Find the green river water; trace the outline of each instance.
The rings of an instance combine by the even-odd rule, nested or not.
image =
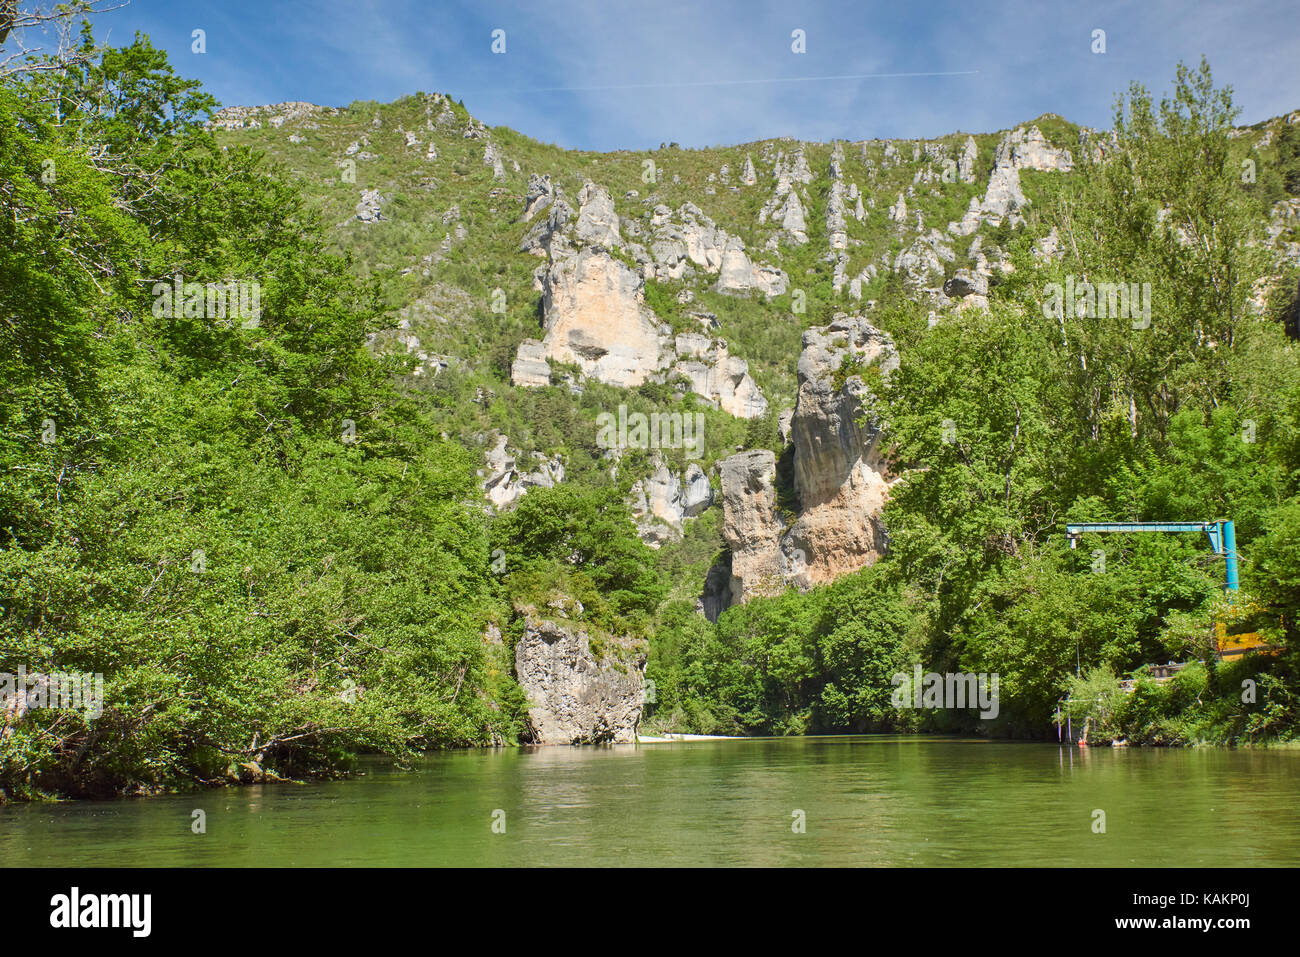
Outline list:
[[[399,866],[636,865],[885,866],[892,865],[1243,866],[1300,864],[1300,750],[1232,751],[1212,749],[1093,749],[913,736],[838,736],[696,742],[591,748],[499,749],[434,754],[404,773],[373,761],[362,776],[339,782],[242,787],[144,799],[0,807],[0,861],[6,866]],[[191,833],[193,810],[206,813],[206,834]],[[1096,809],[1105,811],[1105,833],[1093,833]],[[806,830],[795,833],[796,811],[802,811]]]

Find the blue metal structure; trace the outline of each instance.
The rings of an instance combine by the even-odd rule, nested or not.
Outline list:
[[[1099,523],[1067,524],[1067,533],[1071,548],[1075,548],[1078,540],[1084,533],[1182,532],[1205,532],[1209,538],[1213,551],[1225,556],[1226,589],[1230,592],[1236,592],[1239,588],[1238,567],[1234,526],[1232,520],[1217,520],[1219,521],[1182,523],[1167,522],[1131,523]]]

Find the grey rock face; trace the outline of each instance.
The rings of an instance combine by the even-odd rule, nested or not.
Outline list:
[[[900,192],[896,202],[889,207],[888,218],[892,221],[901,224],[907,222],[907,205],[904,195]]]
[[[384,218],[381,213],[382,199],[378,190],[363,190],[361,197],[356,206],[356,219],[364,223],[378,222]]]
[[[627,387],[639,385],[671,362],[671,353],[665,349],[667,342],[652,311],[643,303],[643,281],[628,266],[597,247],[586,247],[575,253],[564,254],[553,260],[543,280],[543,313],[546,332],[543,342],[547,358],[581,365],[584,374],[609,384]]]
[[[830,248],[834,250],[842,250],[848,248],[848,239],[846,223],[846,213],[845,192],[842,182],[836,178],[832,183],[828,198],[826,213],[826,225]]]
[[[530,700],[529,715],[536,744],[569,744],[634,743],[644,705],[644,674],[646,655],[638,643],[617,637],[603,641],[605,652],[599,659],[593,654],[591,636],[580,622],[542,617],[533,606],[520,606],[515,610],[524,617],[524,631],[515,648],[515,676]]]
[[[790,440],[790,430],[794,412],[794,408],[786,408],[779,414],[778,421],[778,429],[783,444],[788,444]]]
[[[942,234],[935,229],[915,239],[912,245],[900,252],[894,263],[894,271],[903,274],[905,285],[912,289],[920,289],[934,274],[943,272],[943,263],[954,261],[955,254]]]
[[[587,182],[579,193],[577,199],[580,209],[575,229],[576,238],[582,243],[613,249],[621,245],[618,216],[612,199],[607,190],[591,182]]]
[[[800,245],[807,242],[808,238],[806,232],[806,220],[802,203],[797,192],[792,189],[787,195],[784,205],[778,210],[776,215],[780,218],[782,230],[787,234],[794,243]]]
[[[847,253],[842,251],[835,255],[832,279],[832,288],[837,294],[841,291],[848,280],[847,274],[848,258]]]
[[[785,272],[766,264],[754,264],[746,253],[743,242],[737,237],[729,237],[723,253],[717,288],[721,292],[738,292],[757,290],[769,296],[782,295],[789,286]]]
[[[766,413],[768,402],[748,372],[748,365],[745,360],[729,355],[724,341],[697,334],[683,334],[676,337],[676,350],[679,356],[686,356],[673,365],[669,374],[685,376],[690,382],[692,391],[734,416],[748,419],[760,417]]]
[[[806,217],[803,203],[794,183],[809,183],[812,177],[802,150],[798,149],[792,165],[787,165],[783,154],[778,153],[775,161],[773,174],[776,181],[773,195],[763,206],[758,215],[759,225],[769,222],[779,224],[780,230],[768,241],[767,248],[774,249],[782,242],[788,242],[800,246],[808,241],[806,230]]]
[[[851,374],[840,389],[834,388],[834,375],[845,360],[865,366],[876,366],[885,377],[898,366],[898,356],[891,338],[860,316],[840,314],[828,326],[806,330],[798,366],[799,390],[790,429],[794,450],[794,480],[799,502],[799,517],[787,536],[786,549],[802,556],[796,584],[825,582],[874,562],[884,550],[884,529],[880,519],[890,483],[879,446],[879,427],[872,422],[862,423],[862,401],[867,389],[859,376]]]
[[[799,147],[795,152],[789,174],[791,179],[807,185],[813,181],[813,175],[806,159],[803,148]]]
[[[828,326],[805,331],[798,367],[799,394],[787,425],[782,423],[793,445],[794,485],[799,504],[797,517],[791,526],[777,507],[775,456],[770,450],[752,450],[736,454],[719,463],[724,513],[724,538],[732,552],[730,603],[741,603],[755,596],[775,594],[791,585],[806,587],[834,579],[876,561],[885,549],[885,531],[880,518],[891,482],[879,445],[880,429],[872,422],[863,423],[863,401],[868,389],[860,375],[850,374],[838,390],[833,382],[846,357],[857,365],[877,367],[885,377],[899,365],[892,339],[862,317],[839,313]]]
[[[503,181],[505,178],[505,172],[500,151],[494,143],[489,141],[485,147],[483,158],[483,164],[493,167],[493,178],[497,181]]]
[[[655,470],[645,479],[634,484],[632,491],[632,511],[642,540],[654,548],[658,548],[664,541],[679,537],[685,515],[682,500],[682,484],[677,474],[668,468],[666,464],[659,460]]]
[[[553,240],[560,236],[573,218],[573,210],[565,200],[556,196],[551,205],[550,211],[545,220],[537,224],[525,237],[520,246],[520,251],[543,257],[548,256]]]
[[[973,183],[975,179],[975,164],[978,153],[977,145],[973,137],[968,137],[958,164],[958,174],[961,181],[965,183]]]
[[[540,487],[549,488],[562,481],[565,475],[565,469],[558,456],[548,458],[540,452],[533,452],[536,468],[529,473],[517,467],[516,458],[508,449],[508,437],[499,434],[496,446],[486,452],[487,470],[478,472],[483,478],[484,495],[496,510],[505,509],[526,494],[529,488]]]
[[[684,517],[696,517],[711,505],[713,500],[713,492],[707,476],[698,463],[691,463],[687,467],[684,477],[682,491],[682,509]]]
[[[708,478],[698,463],[690,463],[681,475],[673,471],[661,459],[656,462],[655,470],[646,478],[634,484],[631,491],[631,508],[641,539],[653,548],[657,548],[665,541],[680,538],[685,520],[696,517],[712,505],[713,495]]]
[[[277,127],[288,121],[301,121],[317,115],[328,116],[339,113],[338,108],[326,107],[302,101],[289,101],[271,105],[229,107],[217,111],[205,125],[209,129],[235,130],[260,128],[265,123]]]
[[[754,263],[746,252],[743,242],[720,228],[695,205],[687,202],[678,209],[675,221],[671,208],[661,204],[654,207],[651,220],[653,234],[649,246],[653,276],[660,281],[677,281],[690,274],[695,267],[719,276],[717,287],[721,292],[744,292],[755,290],[774,297],[785,291],[788,281],[784,271],[764,263]]]
[[[579,195],[580,210],[575,221],[567,204],[557,194],[546,222],[532,228],[520,249],[549,257],[549,264],[535,272],[535,285],[542,293],[545,334],[540,346],[524,343],[511,369],[518,384],[544,385],[550,375],[547,360],[578,363],[586,375],[615,386],[630,387],[678,373],[688,376],[694,390],[734,416],[755,417],[766,412],[766,400],[750,376],[744,360],[726,355],[726,347],[704,336],[681,336],[675,353],[670,333],[644,302],[644,279],[675,280],[697,267],[719,274],[719,289],[730,291],[758,290],[774,296],[785,290],[785,273],[750,260],[741,241],[719,229],[698,207],[685,202],[675,214],[667,205],[655,205],[650,218],[649,249],[639,243],[623,243],[620,233],[621,222],[608,191],[589,180]],[[545,202],[550,181],[534,176],[529,191],[528,207]],[[608,251],[617,248],[634,257],[636,270]],[[627,220],[628,232],[642,232],[634,220]],[[679,353],[691,359],[679,363]]]
[[[1027,132],[1021,128],[1006,134],[1000,142],[995,155],[995,164],[981,209],[992,217],[1003,217],[1026,205],[1027,201],[1020,184],[1019,171],[1023,169],[1066,172],[1074,167],[1069,150],[1051,148],[1036,125]]]
[[[516,357],[511,366],[511,380],[513,385],[523,387],[537,387],[550,385],[551,370],[546,358],[545,348],[540,341],[533,339],[526,339],[519,346]]]
[[[778,511],[775,483],[776,457],[771,450],[759,449],[741,452],[719,462],[724,514],[723,535],[732,552],[731,581],[729,591],[729,604],[740,604],[755,596],[775,593],[784,587],[788,562],[782,552],[781,537],[785,530],[785,522]]]

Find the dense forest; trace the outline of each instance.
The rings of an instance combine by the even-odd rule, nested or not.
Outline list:
[[[98,718],[73,710],[6,711],[0,736],[0,798],[105,795],[348,772],[362,752],[408,759],[425,749],[515,743],[527,734],[527,699],[512,675],[517,603],[563,595],[580,600],[590,627],[645,640],[656,694],[644,721],[653,729],[728,735],[929,729],[1049,737],[1058,701],[1071,694],[1102,736],[1156,744],[1259,744],[1294,740],[1300,711],[1300,356],[1293,341],[1298,263],[1278,264],[1266,239],[1274,205],[1300,193],[1300,123],[1285,124],[1265,156],[1237,133],[1230,90],[1214,86],[1208,66],[1181,68],[1164,100],[1134,86],[1117,103],[1112,150],[1067,177],[1043,178],[1026,224],[999,236],[1011,265],[982,310],[957,311],[936,324],[893,278],[881,276],[873,321],[894,336],[902,365],[872,390],[899,481],[884,514],[891,547],[882,561],[825,586],[749,601],[708,622],[693,600],[720,547],[717,510],[698,518],[681,541],[652,551],[639,540],[626,501],[635,462],[613,477],[601,461],[593,418],[619,401],[649,408],[668,394],[650,385],[613,400],[610,386],[508,395],[508,350],[535,312],[529,293],[502,319],[485,305],[463,355],[472,366],[413,388],[411,354],[374,347],[375,335],[393,328],[404,277],[330,235],[330,220],[293,168],[204,125],[218,104],[142,36],[123,48],[96,46],[89,30],[59,67],[10,71],[0,92],[0,671],[103,673],[105,698]],[[567,446],[570,480],[534,490],[499,516],[484,508],[476,473],[483,455],[463,438],[495,421],[536,448]],[[932,670],[1000,673],[1001,716],[982,725],[966,712],[901,712],[890,704],[891,676],[921,663]],[[1222,598],[1223,561],[1192,536],[1111,536],[1070,551],[1062,529],[1070,521],[1187,521],[1233,518],[1242,554],[1242,595]],[[1042,289],[1072,276],[1118,277],[1151,286],[1151,323],[1042,309]],[[193,283],[259,282],[257,321],[158,311],[158,288],[180,274]],[[788,364],[799,335],[781,304],[719,305],[739,348]],[[1250,610],[1284,652],[1216,664],[1214,623]],[[746,423],[706,410],[723,447],[782,449],[775,414]],[[467,267],[468,246],[445,265],[472,290],[497,284]],[[1158,686],[1140,669],[1167,660],[1198,661]],[[827,320],[834,306],[815,286],[805,327]],[[1043,260],[1034,245],[1054,229],[1063,255]],[[652,287],[646,297],[671,314],[675,302]],[[1117,680],[1138,671],[1137,691],[1122,695]],[[1106,549],[1105,574],[1095,574],[1093,549]],[[507,267],[525,284],[530,264]]]

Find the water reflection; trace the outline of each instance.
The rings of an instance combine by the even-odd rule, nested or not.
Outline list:
[[[350,865],[922,865],[1251,865],[1300,863],[1300,812],[1294,803],[1300,752],[1078,748],[912,736],[840,736],[581,748],[517,748],[433,754],[405,773],[374,760],[353,780],[302,785],[273,784],[139,800],[0,808],[0,859],[9,865],[345,866]],[[191,833],[192,810],[205,810],[207,834]],[[1106,832],[1093,833],[1094,811],[1105,811]]]

